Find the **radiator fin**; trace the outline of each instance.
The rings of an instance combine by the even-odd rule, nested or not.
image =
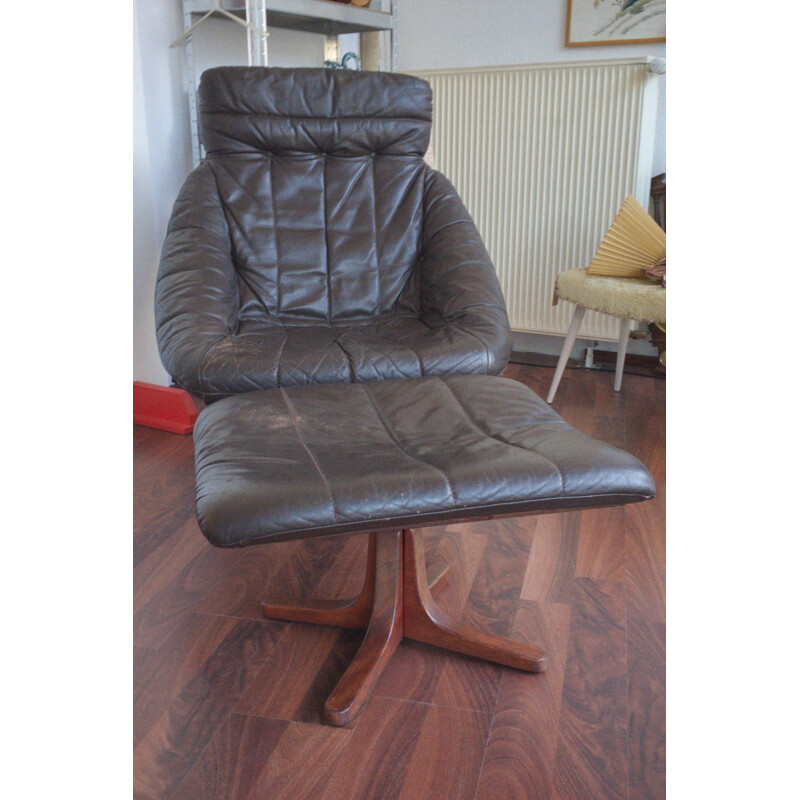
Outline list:
[[[631,194],[647,209],[652,161],[657,88],[646,58],[593,62],[574,62],[494,68],[415,72],[430,83],[434,93],[432,147],[437,167],[454,183],[479,229],[497,269],[513,329],[552,334],[565,334],[574,307],[565,302],[551,306],[556,275],[563,270],[587,266],[626,195]],[[619,323],[603,314],[587,313],[580,336],[616,341]]]

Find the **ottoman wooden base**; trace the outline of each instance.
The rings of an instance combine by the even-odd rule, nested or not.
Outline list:
[[[324,720],[334,726],[346,725],[355,717],[370,694],[379,676],[404,637],[530,672],[539,672],[545,669],[546,656],[540,649],[522,642],[470,629],[456,622],[436,606],[430,592],[446,580],[447,569],[439,569],[429,585],[422,544],[417,534],[410,530],[370,533],[367,567],[363,589],[352,603],[314,602],[301,606],[283,602],[263,602],[264,615],[270,618],[366,629],[366,635],[359,650],[325,704]]]

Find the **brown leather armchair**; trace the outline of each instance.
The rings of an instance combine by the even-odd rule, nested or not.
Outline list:
[[[496,274],[475,226],[449,181],[424,163],[431,125],[431,88],[423,81],[406,75],[331,70],[223,67],[205,71],[200,84],[201,134],[208,158],[188,176],[173,209],[156,286],[157,339],[163,363],[176,384],[209,401],[240,392],[298,384],[366,381],[452,374],[499,374],[505,367],[512,348],[508,320]]]

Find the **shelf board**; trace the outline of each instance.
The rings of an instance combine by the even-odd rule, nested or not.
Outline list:
[[[267,27],[283,28],[332,36],[348,33],[390,30],[392,26],[390,13],[371,8],[354,6],[329,0],[266,0]],[[194,15],[204,13],[212,8],[212,3],[207,0],[187,0],[186,4]],[[222,4],[225,9],[244,18],[246,5],[245,0],[231,0]]]

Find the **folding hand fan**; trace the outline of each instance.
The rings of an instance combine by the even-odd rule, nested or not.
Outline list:
[[[588,274],[621,277],[645,277],[644,272],[666,257],[666,234],[630,194],[625,199],[620,210],[602,241],[588,269]]]

